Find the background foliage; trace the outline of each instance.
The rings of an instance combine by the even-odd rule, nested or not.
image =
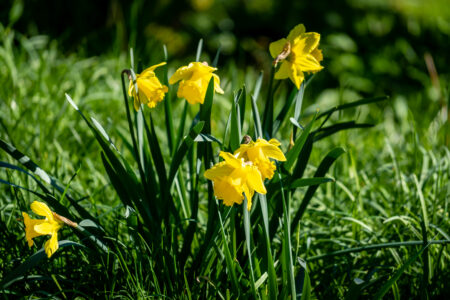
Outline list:
[[[0,127],[1,137],[29,156],[45,170],[59,179],[63,187],[70,183],[70,191],[78,203],[93,213],[103,229],[128,246],[135,242],[130,235],[126,209],[121,205],[103,168],[98,147],[88,128],[65,100],[64,93],[69,93],[83,109],[100,121],[119,149],[128,149],[123,137],[126,132],[126,118],[121,96],[119,72],[129,65],[128,48],[132,47],[139,64],[146,67],[163,59],[162,45],[166,43],[170,60],[169,75],[178,66],[194,59],[198,39],[205,39],[202,60],[211,61],[220,45],[219,73],[226,95],[215,99],[220,104],[213,109],[213,132],[223,132],[231,106],[230,95],[244,83],[252,91],[261,69],[268,75],[270,60],[267,49],[270,42],[284,36],[296,24],[305,23],[307,30],[321,33],[325,70],[318,74],[307,88],[304,99],[305,120],[318,108],[323,111],[332,106],[371,96],[390,95],[389,101],[335,114],[331,121],[355,120],[379,124],[373,129],[342,132],[316,145],[306,172],[312,176],[324,155],[331,147],[342,146],[347,150],[327,175],[336,180],[319,188],[293,237],[293,246],[299,258],[308,262],[313,293],[317,298],[372,296],[420,249],[420,244],[339,254],[331,252],[368,245],[395,242],[423,241],[421,223],[426,215],[429,222],[428,239],[449,241],[448,202],[450,191],[448,178],[450,168],[448,106],[450,12],[446,1],[339,1],[229,1],[193,0],[188,1],[71,1],[64,3],[57,1],[4,1],[0,6],[0,79]],[[146,296],[152,281],[133,253],[125,251],[122,263],[110,265],[108,261],[98,261],[96,253],[66,246],[44,264],[38,265],[3,292],[5,296],[10,294],[46,296],[96,295],[129,297]],[[37,250],[26,246],[19,212],[27,210],[35,195],[1,184],[0,189],[0,276],[1,280]],[[388,292],[395,298],[426,297],[419,291],[428,284],[429,297],[445,296],[449,290],[448,245],[430,245],[426,253],[410,264]],[[34,189],[36,185],[25,176],[2,169],[0,178]],[[208,278],[196,278],[201,291],[210,295],[225,286]],[[161,143],[165,148],[163,108],[158,106],[154,120]],[[289,130],[285,126],[279,135],[284,150],[288,148]],[[182,101],[176,99],[172,104],[176,120],[184,107]],[[276,97],[283,100],[290,83],[285,82]],[[68,228],[61,234],[71,240],[78,240]],[[0,152],[0,161],[12,162],[4,152]],[[188,120],[195,118],[195,111],[189,111]],[[303,189],[292,199],[302,199]],[[127,158],[131,158],[131,151],[122,151]],[[282,103],[276,102],[276,111]]]

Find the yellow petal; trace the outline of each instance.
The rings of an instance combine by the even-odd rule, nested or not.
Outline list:
[[[38,233],[34,230],[34,226],[42,223],[46,221],[44,219],[38,220],[40,219],[31,219],[27,213],[23,212],[22,213],[24,219],[25,229],[25,236],[29,247],[33,246],[33,241],[32,239],[38,236],[42,235]]]
[[[228,152],[221,151],[219,155],[231,166],[234,168],[240,168],[242,167],[242,163],[240,159],[238,159],[230,153]]]
[[[290,42],[294,41],[294,39],[304,33],[305,33],[305,26],[302,24],[298,24],[300,25],[295,26],[290,32],[287,38],[287,40],[292,41]]]
[[[291,50],[295,55],[296,57],[304,55],[311,53],[314,49],[318,47],[320,40],[320,34],[319,34],[315,32],[309,32],[301,35],[294,40]]]
[[[272,57],[275,58],[282,52],[285,45],[287,41],[287,39],[283,38],[279,40],[271,43],[269,46],[269,50]]]
[[[256,191],[261,194],[266,194],[267,192],[261,177],[261,175],[257,168],[253,166],[248,166],[247,173],[247,183],[250,188],[255,190]]]
[[[57,237],[57,233],[56,232],[52,234],[51,238],[47,241],[46,242],[44,246],[46,254],[47,254],[48,258],[49,258],[55,253],[59,246],[58,243]]]
[[[155,69],[166,64],[166,62],[161,62],[161,63],[154,65],[148,68],[143,71],[142,71],[141,75],[143,76],[147,73],[151,72],[153,73]]]
[[[270,158],[275,159],[279,161],[286,161],[286,159],[282,151],[276,146],[268,144],[268,145],[262,147],[262,150],[265,156]]]
[[[281,145],[281,143],[277,140],[273,138],[269,140],[268,143],[272,145],[277,146],[277,147]]]
[[[176,71],[171,77],[169,80],[169,84],[174,84],[180,80],[184,80],[188,79],[192,76],[193,70],[194,65],[192,63],[187,66],[180,67],[180,68],[176,70]]]
[[[212,75],[214,79],[214,86],[215,92],[219,93],[220,94],[224,94],[224,91],[221,89],[220,84],[220,79],[217,74],[212,74]]]
[[[284,79],[289,78],[291,71],[291,64],[290,62],[285,60],[285,61],[282,62],[280,67],[278,71],[275,74],[274,78],[277,79]]]
[[[296,62],[297,66],[304,72],[317,72],[323,69],[323,68],[313,55],[309,54],[305,56],[304,56]]]
[[[38,215],[46,217],[48,221],[53,221],[53,216],[52,212],[48,206],[45,203],[37,201],[34,201],[30,206],[33,212],[37,214]]]
[[[227,177],[222,180],[214,181],[214,193],[217,198],[223,200],[224,204],[228,206],[233,206],[234,203],[241,204],[243,200],[242,187],[234,185],[232,178]]]
[[[212,180],[221,179],[225,177],[226,176],[230,175],[234,168],[226,162],[225,161],[219,163],[215,165],[211,168],[205,171],[204,175],[207,179]]]
[[[254,190],[249,188],[247,185],[244,185],[244,192],[245,196],[247,199],[247,210],[250,211],[251,209],[252,203],[252,199],[254,194]]]
[[[323,59],[323,57],[322,50],[321,50],[317,48],[315,48],[311,53],[312,56],[320,63]]]
[[[180,98],[185,98],[190,104],[194,104],[199,103],[203,105],[206,92],[207,86],[203,86],[202,81],[202,79],[198,79],[197,81],[189,80],[183,80],[180,84],[177,92],[177,96]]]
[[[60,227],[57,222],[52,223],[48,222],[45,222],[34,226],[34,230],[38,233],[42,235],[47,235],[57,231]]]
[[[304,75],[301,69],[300,69],[296,66],[292,64],[290,70],[289,78],[290,78],[292,82],[296,85],[297,89],[299,89],[301,84],[302,83],[304,79]]]

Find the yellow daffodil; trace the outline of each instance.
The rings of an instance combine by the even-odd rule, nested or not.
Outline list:
[[[224,93],[220,86],[220,80],[218,76],[212,73],[218,69],[211,67],[205,62],[203,63],[197,62],[192,62],[187,66],[179,67],[169,80],[169,84],[174,84],[181,80],[178,90],[177,95],[180,98],[184,98],[191,104],[199,103],[203,104],[209,82],[212,76],[214,79],[214,88],[215,92],[222,94]]]
[[[31,205],[32,211],[37,215],[45,217],[45,219],[31,219],[27,213],[22,212],[24,219],[26,238],[29,247],[33,246],[33,238],[44,235],[51,235],[51,238],[44,244],[45,251],[48,257],[54,254],[58,247],[57,231],[62,227],[64,223],[60,220],[55,218],[54,214],[46,204],[38,201],[34,201]]]
[[[320,34],[313,32],[305,32],[305,28],[303,24],[299,24],[291,30],[287,38],[283,38],[270,44],[269,49],[274,61],[275,66],[278,62],[282,62],[280,68],[275,74],[275,79],[281,79],[290,78],[297,88],[299,88],[304,79],[304,72],[316,73],[324,68],[319,64],[323,59],[322,51],[318,49],[320,38]]]
[[[159,67],[167,63],[163,62],[162,63],[152,66],[146,69],[140,74],[136,74],[136,83],[138,91],[136,93],[135,85],[131,79],[130,82],[128,91],[129,97],[133,96],[134,100],[134,107],[137,112],[140,108],[140,104],[147,104],[149,108],[154,108],[157,104],[163,100],[165,95],[168,91],[168,87],[161,84],[159,80],[156,76],[154,70]]]
[[[270,179],[273,177],[276,167],[273,161],[269,159],[275,159],[279,161],[287,161],[283,153],[279,148],[280,144],[276,139],[272,139],[268,141],[264,139],[259,138],[256,142],[251,141],[247,144],[241,144],[240,148],[236,150],[234,154],[239,158],[242,158],[246,161],[251,161],[253,165],[257,167],[262,176],[262,179]]]
[[[252,203],[252,198],[255,191],[261,194],[265,194],[267,192],[262,180],[261,175],[256,167],[250,162],[246,162],[242,159],[238,159],[230,153],[225,152],[221,152],[220,156],[225,160],[213,166],[212,168],[205,171],[204,176],[208,179],[213,181],[214,185],[214,193],[217,198],[223,200],[224,204],[231,207],[234,203],[241,204],[245,195],[247,199],[247,209],[250,211]]]

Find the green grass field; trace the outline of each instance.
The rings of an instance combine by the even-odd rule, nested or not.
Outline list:
[[[40,35],[30,37],[0,25],[0,140],[0,292],[4,298],[98,299],[104,298],[235,299],[239,298],[286,299],[443,299],[450,296],[450,226],[449,217],[450,175],[448,70],[438,65],[442,73],[437,85],[421,57],[411,60],[410,74],[422,83],[409,89],[364,79],[364,71],[345,69],[345,61],[354,62],[354,54],[346,53],[345,37],[324,40],[325,68],[310,79],[302,95],[288,79],[270,85],[270,72],[261,73],[255,66],[242,67],[229,60],[217,64],[223,95],[213,93],[210,84],[203,105],[187,105],[185,100],[176,98],[176,86],[170,85],[166,99],[154,109],[143,108],[137,114],[129,104],[131,116],[127,117],[122,90],[121,71],[133,65],[129,53],[114,55],[108,52],[94,57],[64,53],[56,40]],[[268,128],[280,143],[288,162],[279,163],[273,179],[266,181],[267,196],[254,196],[252,209],[248,212],[243,205],[226,206],[213,196],[213,185],[202,174],[219,160],[219,151],[235,151],[245,133],[255,138]],[[49,259],[41,248],[48,237],[37,237],[32,248],[27,247],[22,212],[31,212],[30,205],[35,200],[46,202],[52,210],[78,223],[77,229],[65,226],[58,232],[59,248]],[[195,60],[213,62],[215,56],[203,52],[200,45],[196,58],[193,52],[185,59],[168,60],[168,65],[155,73],[163,83],[180,66]],[[160,61],[132,57],[139,71]],[[154,47],[152,57],[164,59],[163,48]],[[328,87],[329,76],[333,76],[340,86]],[[130,135],[130,124],[136,138],[136,145]],[[78,112],[68,100],[68,96],[79,107]],[[295,146],[289,145],[293,131]]]

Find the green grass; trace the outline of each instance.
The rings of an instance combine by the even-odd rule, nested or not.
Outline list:
[[[167,108],[160,104],[152,114],[154,130],[149,122],[148,109],[144,111],[149,128],[141,127],[142,141],[151,144],[150,151],[143,145],[141,163],[152,159],[156,163],[141,176],[136,164],[122,97],[120,72],[130,65],[128,56],[85,58],[61,55],[56,43],[43,37],[26,38],[1,27],[0,76],[3,86],[0,90],[0,138],[13,145],[55,178],[63,192],[67,186],[71,198],[65,197],[54,185],[44,184],[52,198],[47,203],[59,203],[80,222],[83,208],[94,220],[81,223],[83,232],[76,232],[66,227],[61,233],[61,239],[76,242],[76,246],[63,246],[48,260],[37,247],[27,249],[20,211],[29,211],[29,204],[39,198],[26,190],[4,184],[0,186],[0,282],[7,284],[1,292],[5,297],[116,298],[213,298],[260,297],[264,299],[285,298],[301,293],[302,299],[315,298],[344,298],[348,299],[380,297],[386,292],[386,298],[435,298],[448,294],[450,230],[448,204],[449,195],[450,153],[445,142],[448,128],[437,105],[430,105],[427,110],[416,110],[428,97],[429,84],[417,94],[395,95],[387,101],[339,111],[332,115],[327,126],[341,122],[376,123],[376,127],[347,130],[314,142],[310,160],[306,157],[307,133],[298,150],[305,169],[292,163],[288,171],[301,172],[304,179],[314,177],[326,178],[314,194],[310,182],[297,182],[301,186],[291,193],[283,180],[272,183],[280,194],[254,199],[255,207],[249,215],[240,205],[230,209],[215,201],[207,182],[195,169],[197,154],[207,162],[217,161],[218,143],[194,143],[186,138],[180,152],[170,151],[165,114]],[[192,139],[202,130],[233,148],[237,147],[236,135],[227,135],[225,130],[252,134],[271,127],[264,117],[259,128],[253,120],[252,109],[258,108],[262,117],[265,107],[262,102],[268,94],[266,83],[261,88],[261,95],[257,98],[258,70],[238,70],[233,64],[219,66],[219,72],[226,95],[215,95],[210,119],[208,109],[202,108],[199,119],[206,123],[192,130]],[[299,122],[306,130],[297,129],[297,141],[302,141],[301,133],[316,129],[321,122],[312,123],[314,111],[319,108],[319,114],[336,105],[347,103],[360,98],[335,89],[332,97],[312,93],[326,89],[312,80],[306,90]],[[146,222],[144,212],[128,198],[142,191],[126,188],[136,183],[125,175],[130,173],[155,185],[135,185],[156,190],[150,214],[161,213],[161,226]],[[65,99],[64,93],[69,94],[86,116],[95,116],[123,156],[114,162],[114,149],[99,146],[89,126]],[[176,91],[171,88],[171,105],[175,144],[181,144],[189,129],[177,131],[184,113],[186,126],[194,120],[198,109],[190,106],[184,111],[184,100],[174,99]],[[17,170],[7,169],[2,165],[0,179],[38,192],[40,188],[30,177]],[[300,115],[290,106],[285,119],[276,135],[286,153],[293,126],[288,117]],[[282,110],[290,85],[283,82],[274,96],[274,117]],[[163,167],[174,184],[166,195],[161,175]],[[167,203],[168,197],[173,197],[181,219],[177,220]],[[22,166],[4,151],[0,151],[0,161]],[[247,95],[246,113],[241,124],[236,115]],[[131,170],[119,171],[117,163],[129,160]],[[329,152],[333,164],[329,170],[321,162]],[[179,65],[169,63],[169,75]],[[257,107],[252,106],[251,94],[257,99]],[[245,81],[245,89],[234,95]],[[113,171],[119,175],[114,183]],[[13,283],[2,281],[13,278]]]

